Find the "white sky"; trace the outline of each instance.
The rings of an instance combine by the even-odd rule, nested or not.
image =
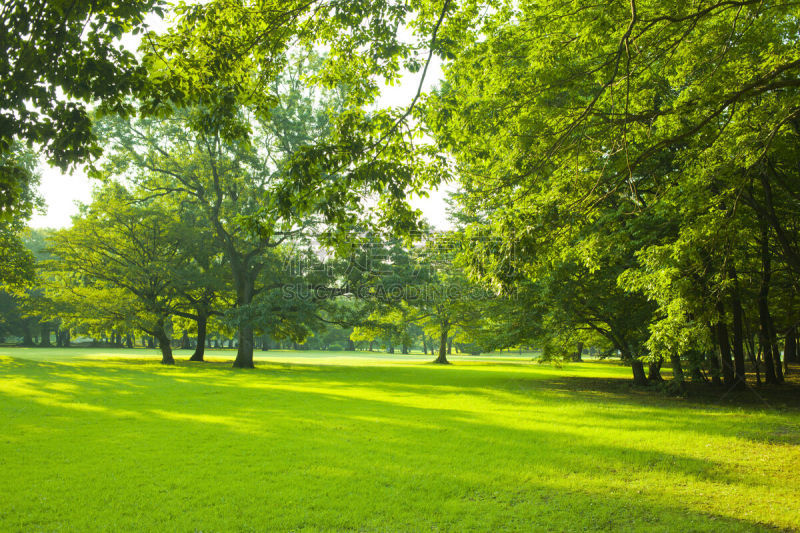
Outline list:
[[[40,168],[41,182],[39,191],[46,204],[46,212],[34,214],[28,225],[35,228],[61,228],[71,225],[71,217],[78,212],[77,204],[90,202],[93,183],[87,177],[83,167],[79,167],[71,174],[64,174],[57,168],[51,167],[42,161]],[[410,202],[413,207],[420,209],[431,224],[441,230],[451,229],[451,225],[447,219],[445,198],[449,192],[455,190],[456,186],[452,184],[442,184],[438,190],[432,189],[428,198],[413,197]],[[396,86],[385,86],[378,106],[408,106],[416,93],[421,73],[408,74]],[[428,91],[439,82],[442,76],[440,61],[434,56],[426,76],[423,90]],[[163,26],[162,21],[158,20],[152,26]],[[135,48],[130,42],[125,45]]]

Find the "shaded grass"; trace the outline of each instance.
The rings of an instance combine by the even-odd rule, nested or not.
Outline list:
[[[559,368],[507,358],[500,361],[458,357],[450,368],[395,357],[274,352],[253,371],[230,370],[227,354],[204,364],[180,363],[172,369],[134,352],[75,350],[3,350],[0,361],[0,530],[168,530],[172,531],[283,530],[329,531],[333,530],[740,531],[800,528],[800,503],[797,497],[800,432],[800,412],[789,403],[705,404],[697,400],[670,398],[633,389],[627,383],[629,369],[609,364],[572,364]],[[123,354],[126,358],[85,358],[100,354]]]

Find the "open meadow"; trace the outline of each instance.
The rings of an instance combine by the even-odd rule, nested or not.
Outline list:
[[[341,352],[268,352],[258,356],[256,370],[231,370],[233,352],[213,351],[206,363],[185,363],[188,352],[177,352],[175,367],[161,366],[153,351],[133,350],[3,348],[0,359],[0,531],[342,531],[755,531],[800,529],[800,410],[794,405],[755,396],[702,402],[639,390],[629,385],[629,369],[610,362],[569,363],[560,367],[535,363],[524,357],[455,357],[451,366],[425,364],[425,357]]]

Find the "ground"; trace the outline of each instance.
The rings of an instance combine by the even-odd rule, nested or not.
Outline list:
[[[735,400],[678,398],[629,386],[629,369],[608,362],[544,366],[523,357],[453,357],[455,364],[443,368],[416,357],[320,352],[269,352],[252,371],[229,369],[233,352],[213,352],[212,362],[160,366],[155,351],[0,348],[0,531],[342,531],[752,531],[800,529],[800,409],[783,395],[747,393]]]

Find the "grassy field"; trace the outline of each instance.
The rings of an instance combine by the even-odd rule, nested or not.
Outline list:
[[[629,369],[606,363],[569,364],[559,368],[518,358],[455,358],[449,368],[423,363],[424,358],[344,353],[272,352],[259,359],[256,370],[234,371],[228,367],[232,353],[213,352],[213,362],[160,366],[154,352],[0,348],[0,531],[334,531],[756,531],[800,528],[800,409],[777,400],[705,403],[634,390],[627,383]]]

